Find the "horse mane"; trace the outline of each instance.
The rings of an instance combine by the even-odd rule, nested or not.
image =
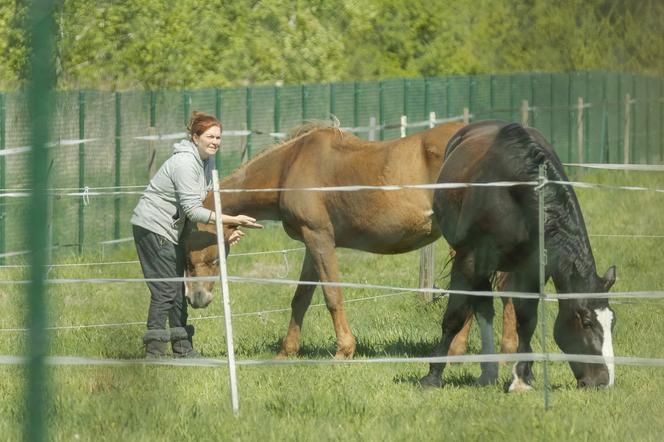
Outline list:
[[[284,139],[278,143],[264,150],[233,171],[227,178],[231,177],[243,171],[248,167],[265,156],[271,154],[280,149],[289,147],[301,139],[319,130],[335,129],[339,132],[339,136],[343,134],[339,127],[339,120],[332,116],[332,120],[313,120],[305,122],[290,129]]]
[[[544,194],[546,211],[545,230],[548,241],[547,247],[558,256],[562,271],[572,270],[566,266],[575,266],[581,275],[595,270],[595,264],[585,223],[576,194],[571,186],[549,183]],[[517,181],[538,181],[540,164],[546,165],[546,172],[548,181],[568,182],[569,180],[559,159],[552,148],[544,145],[544,137],[533,128],[525,128],[518,123],[504,125],[498,132],[492,148],[505,149],[507,162],[515,169]],[[529,189],[531,197],[527,199],[527,205],[531,220],[537,220],[538,205],[536,191]]]

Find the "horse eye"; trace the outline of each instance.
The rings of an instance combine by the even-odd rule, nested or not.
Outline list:
[[[582,326],[587,329],[591,328],[592,326],[593,325],[591,320],[590,319],[584,318],[582,321]]]

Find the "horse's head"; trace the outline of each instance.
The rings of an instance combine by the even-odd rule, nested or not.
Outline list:
[[[554,337],[558,345],[565,353],[594,355],[608,357],[613,357],[612,330],[615,323],[615,313],[610,307],[607,298],[593,298],[589,299],[574,299],[560,300],[560,307],[554,330]],[[578,387],[607,387],[614,384],[614,363],[596,363],[574,362],[569,363],[576,379]],[[611,267],[602,278],[593,273],[595,277],[587,291],[597,293],[608,292],[615,281],[615,267]]]
[[[186,277],[219,276],[219,255],[215,227],[211,225],[196,224],[187,222],[181,240],[184,246]],[[187,281],[185,295],[189,304],[194,308],[205,308],[211,303],[213,298],[212,292],[214,281]],[[226,255],[229,248],[226,242]]]

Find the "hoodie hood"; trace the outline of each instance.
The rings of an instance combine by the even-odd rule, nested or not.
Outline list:
[[[203,161],[200,156],[198,152],[198,148],[196,146],[191,140],[187,139],[183,139],[173,145],[173,155],[180,154],[189,154],[193,155],[199,165],[202,167],[204,166]]]

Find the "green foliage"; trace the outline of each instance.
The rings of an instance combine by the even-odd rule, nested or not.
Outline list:
[[[209,0],[202,9],[198,0],[144,0],[140,2],[120,2],[108,0],[63,0],[58,11],[58,84],[61,89],[95,88],[104,90],[190,88],[233,86],[280,81],[290,83],[359,80],[394,77],[529,71],[563,71],[602,69],[664,75],[664,3],[656,1],[568,0],[553,2],[546,0],[459,0],[432,3],[424,0],[348,0],[337,2],[318,0]],[[22,83],[27,52],[26,39],[20,30],[26,11],[23,1],[0,3],[0,53],[7,62],[0,65],[0,89],[13,89]]]

